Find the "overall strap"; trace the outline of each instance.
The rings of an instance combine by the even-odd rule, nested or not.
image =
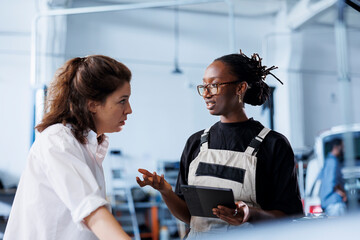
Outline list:
[[[210,127],[206,129],[205,129],[203,134],[201,136],[200,143],[201,149],[200,147],[201,152],[203,150],[207,150],[208,148],[208,142],[209,132],[211,127]]]
[[[259,149],[262,142],[266,136],[271,130],[268,128],[264,127],[257,136],[254,137],[247,148],[245,152],[247,154],[254,156],[256,155]]]

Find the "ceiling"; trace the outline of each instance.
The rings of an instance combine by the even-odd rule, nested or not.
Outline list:
[[[254,18],[267,15],[274,15],[285,6],[288,10],[288,24],[292,29],[296,29],[305,27],[309,24],[317,24],[333,26],[337,18],[337,0],[232,0],[235,17],[236,16]],[[185,5],[180,6],[180,11],[191,11],[204,14],[224,15],[228,15],[229,5],[219,0],[219,2]],[[71,0],[73,7],[83,7],[122,4],[149,3],[177,2],[173,0]],[[346,6],[345,15],[346,22],[349,28],[360,29],[360,13],[350,6]],[[57,2],[69,2],[69,0],[47,0],[53,4]],[[188,2],[191,0],[185,0]]]

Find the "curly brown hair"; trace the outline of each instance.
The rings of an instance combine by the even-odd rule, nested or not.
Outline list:
[[[47,127],[57,123],[70,124],[74,135],[79,142],[85,144],[87,135],[90,129],[96,132],[96,129],[92,115],[88,108],[87,103],[89,99],[97,102],[104,103],[109,95],[119,88],[123,86],[125,82],[130,82],[131,78],[131,71],[123,64],[109,57],[101,55],[92,55],[81,58],[79,57],[68,60],[56,73],[53,81],[50,86],[45,108],[46,112],[41,123],[34,127],[40,132],[44,131]],[[102,136],[99,141],[103,141]]]
[[[240,49],[240,53],[236,54],[231,54],[223,56],[214,60],[223,62],[227,66],[228,66],[230,71],[238,80],[242,80],[248,83],[249,87],[244,96],[244,102],[253,105],[261,105],[268,99],[270,94],[270,90],[269,86],[265,82],[265,77],[269,74],[276,78],[281,84],[283,84],[277,77],[270,72],[271,71],[278,68],[274,66],[268,68],[262,65],[260,56],[255,52],[249,59]]]

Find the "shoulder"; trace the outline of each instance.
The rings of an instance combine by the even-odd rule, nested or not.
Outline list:
[[[292,162],[294,161],[294,155],[293,150],[290,143],[286,137],[282,134],[276,131],[271,130],[265,138],[260,149],[259,154],[264,157],[265,156],[270,157],[268,158],[272,159],[277,162],[281,162],[280,158],[285,160],[288,159]]]
[[[47,146],[53,145],[57,145],[59,147],[65,145],[69,145],[73,146],[77,144],[78,142],[73,134],[69,125],[64,125],[60,123],[49,126],[42,132],[41,132],[37,138],[37,142],[38,141],[43,144],[46,143]]]
[[[193,133],[187,140],[182,154],[182,160],[186,159],[185,160],[190,163],[190,161],[194,159],[197,155],[200,150],[201,139],[201,135],[204,133],[205,129]]]
[[[286,137],[282,134],[276,131],[272,130],[271,130],[268,134],[264,140],[265,143],[269,143],[275,147],[291,147],[290,143]]]
[[[56,123],[58,124],[54,124],[46,128],[40,135],[43,136],[50,136],[62,134],[66,134],[70,133],[71,135],[71,128],[68,126],[64,125],[60,123]]]
[[[187,140],[186,145],[186,146],[190,147],[188,146],[199,145],[200,143],[201,135],[203,134],[205,129],[204,129],[202,130],[201,130],[192,134]]]
[[[211,126],[196,132],[191,135],[188,139],[186,145],[200,145],[201,139],[201,135],[206,131],[204,130],[209,129],[209,132],[212,133],[219,130],[220,129],[219,124],[219,122],[218,122]]]
[[[246,123],[244,126],[244,127],[249,134],[254,136],[254,137],[259,134],[264,127],[264,125],[258,121],[253,119],[254,118],[250,118]],[[269,134],[272,132],[271,130]]]
[[[282,134],[276,131],[272,130],[269,133],[269,138],[273,139],[271,140],[280,141],[278,142],[286,144],[290,145],[290,144],[287,138]]]
[[[331,154],[328,154],[325,161],[325,165],[330,166],[334,166],[338,164],[338,160],[337,157]]]

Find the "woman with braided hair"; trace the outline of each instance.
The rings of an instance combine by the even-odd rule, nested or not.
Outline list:
[[[109,57],[98,55],[94,55],[81,58],[74,58],[68,61],[58,71],[49,89],[49,95],[47,99],[47,111],[40,124],[35,127],[40,132],[30,150],[27,161],[27,165],[21,177],[4,236],[4,240],[62,240],[131,239],[124,231],[112,215],[109,203],[106,199],[104,175],[102,165],[109,143],[105,133],[118,132],[122,130],[128,115],[132,113],[129,101],[131,90],[130,86],[131,72],[125,65]]]
[[[219,233],[243,226],[256,221],[303,214],[302,205],[298,188],[293,151],[287,139],[282,135],[265,127],[259,122],[247,116],[243,104],[262,105],[269,97],[269,87],[264,81],[267,75],[272,75],[277,79],[270,71],[277,67],[267,68],[261,64],[261,59],[257,53],[250,58],[241,53],[222,56],[211,63],[207,68],[204,75],[202,85],[197,86],[198,93],[202,96],[210,114],[220,116],[220,121],[209,128],[193,134],[187,141],[181,157],[180,168],[175,191],[173,192],[170,185],[165,181],[163,176],[159,176],[155,173],[151,173],[143,169],[138,169],[143,175],[143,180],[137,179],[140,186],[149,185],[159,190],[165,202],[174,216],[190,225],[189,239],[194,239],[198,236],[202,238],[207,234]],[[182,184],[224,188],[231,188],[234,194],[236,209],[219,206],[213,209],[213,214],[218,218],[210,218],[191,216],[189,212],[180,187]]]

